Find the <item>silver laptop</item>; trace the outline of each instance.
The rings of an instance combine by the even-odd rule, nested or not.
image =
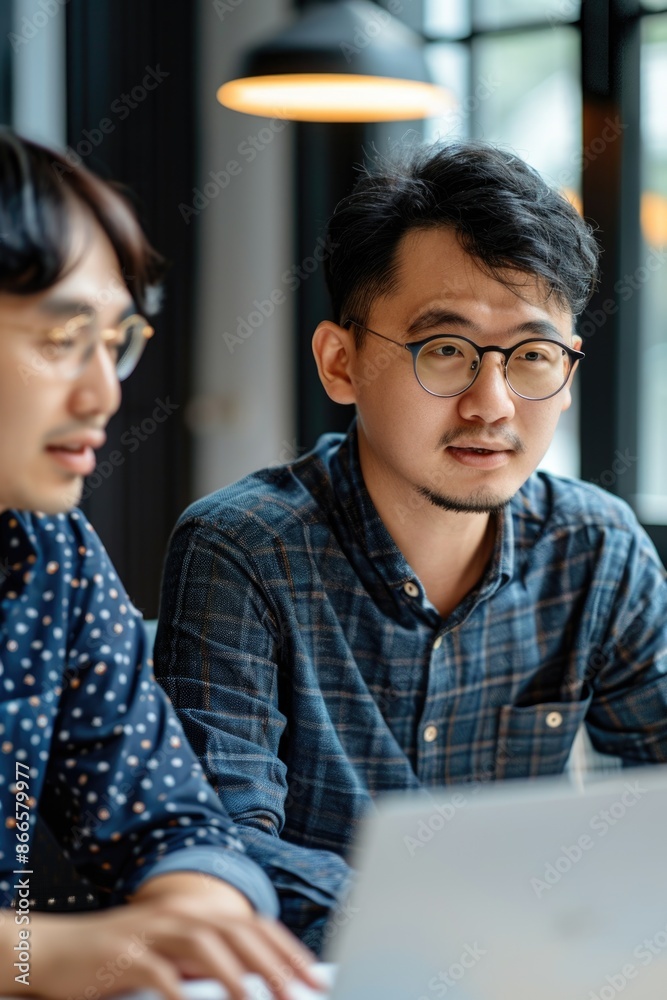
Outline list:
[[[326,929],[326,957],[337,964],[330,1000],[556,1000],[639,1000],[657,1000],[667,994],[667,766],[656,766],[594,777],[582,790],[565,777],[453,787],[433,797],[396,795],[385,798],[363,828],[353,863],[361,872],[354,894]],[[268,995],[256,986],[248,995],[263,1000]],[[312,996],[299,987],[294,998]]]
[[[611,1000],[622,992],[624,1000],[654,1000],[667,994],[667,767],[655,766],[595,779],[582,791],[561,778],[450,788],[432,801],[400,797],[387,798],[363,831],[356,859],[362,874],[339,932],[330,932],[329,957],[339,962],[332,1000],[493,1000]]]

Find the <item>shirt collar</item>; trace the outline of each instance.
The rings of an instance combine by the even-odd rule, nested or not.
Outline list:
[[[15,510],[5,510],[0,516],[0,588],[5,589],[12,583],[15,589],[22,589],[23,583],[22,578],[25,571],[32,566],[36,559],[36,548],[30,536],[30,531],[25,514]]]
[[[357,432],[357,422],[355,418],[331,461],[331,476],[334,493],[352,528],[356,538],[375,567],[391,587],[401,586],[415,577],[414,573],[391,537],[379,515],[366,488],[360,465]]]
[[[366,555],[389,586],[393,588],[403,587],[408,581],[420,582],[389,533],[379,515],[366,488],[361,469],[358,445],[356,417],[333,455],[330,466],[333,491]],[[474,604],[489,597],[511,578],[514,570],[514,529],[512,521],[512,504],[508,504],[498,517],[498,527],[492,559],[479,587],[474,594]],[[422,589],[422,601],[431,606]],[[465,600],[460,607],[461,611],[469,602]]]

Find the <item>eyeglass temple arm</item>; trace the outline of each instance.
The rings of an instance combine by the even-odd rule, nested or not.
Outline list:
[[[100,335],[102,340],[107,342],[112,341],[118,337],[118,330],[115,328],[108,328],[103,330],[102,330]],[[152,327],[146,322],[142,330],[142,336],[147,340],[153,337],[155,332],[153,327]]]

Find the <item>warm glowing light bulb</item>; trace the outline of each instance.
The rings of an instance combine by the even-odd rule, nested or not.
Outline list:
[[[314,122],[353,122],[405,120],[437,116],[455,105],[453,99],[446,90],[433,84],[403,79],[357,75],[319,74],[281,74],[270,76],[240,78],[221,85],[216,94],[221,104],[234,110],[262,116]]]

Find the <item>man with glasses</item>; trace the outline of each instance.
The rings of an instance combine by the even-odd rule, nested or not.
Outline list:
[[[244,851],[238,832],[206,781],[166,697],[155,682],[143,627],[91,525],[74,506],[105,438],[104,427],[121,402],[119,381],[131,374],[153,330],[139,313],[156,305],[158,263],[125,199],[82,167],[68,167],[59,154],[0,130],[0,596],[0,994],[95,1000],[144,987],[157,989],[169,1000],[180,1000],[180,977],[211,976],[225,983],[234,999],[245,995],[241,980],[246,970],[264,974],[278,997],[293,974],[312,982],[307,951],[271,918],[279,908],[269,879]],[[38,811],[81,874],[100,890],[112,908],[84,914],[30,913],[40,861],[32,833]]]
[[[323,923],[350,883],[348,849],[359,819],[382,791],[562,773],[583,720],[596,749],[634,763],[667,760],[667,586],[656,553],[628,506],[596,487],[536,470],[552,439],[560,414],[570,406],[572,377],[584,357],[574,321],[588,301],[596,276],[597,248],[590,229],[571,205],[516,156],[483,143],[457,142],[419,149],[362,175],[329,222],[327,276],[334,314],[316,328],[313,343],[320,379],[332,400],[356,406],[356,417],[347,435],[325,435],[312,452],[289,464],[257,473],[194,504],[175,528],[165,574],[155,667],[211,780],[280,894],[283,920],[317,950],[336,925]]]

